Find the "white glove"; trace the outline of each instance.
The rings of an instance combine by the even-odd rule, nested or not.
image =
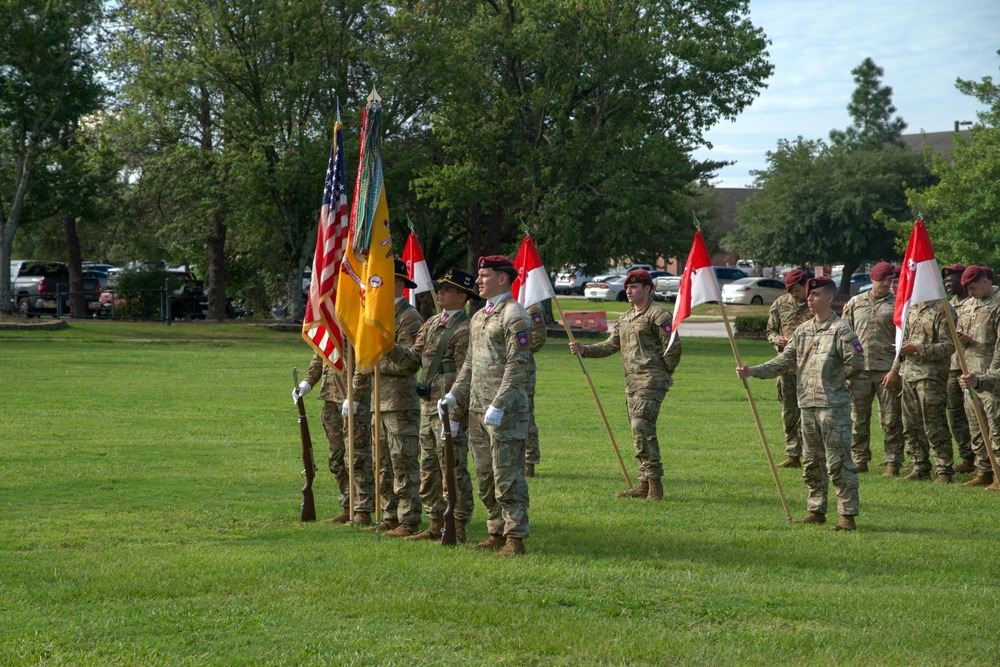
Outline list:
[[[453,437],[457,435],[460,429],[460,422],[451,420],[449,420],[450,433]],[[442,424],[441,434],[441,438],[444,439],[445,437],[445,430]]]
[[[343,417],[347,417],[349,413],[357,414],[358,406],[358,402],[351,403],[349,400],[345,400],[342,405],[341,413]]]
[[[439,399],[437,406],[440,419],[444,419],[443,406],[446,406],[450,409],[457,404],[457,400],[453,394],[449,392],[443,398]]]
[[[484,424],[490,426],[499,426],[503,420],[504,411],[496,408],[494,406],[490,405],[484,416],[483,421]]]
[[[294,389],[292,394],[293,398],[293,403],[297,404],[299,399],[307,394],[311,391],[312,387],[308,382],[304,381],[299,383],[298,387]]]

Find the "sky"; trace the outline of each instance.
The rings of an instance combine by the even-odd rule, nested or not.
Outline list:
[[[766,168],[765,152],[776,149],[778,139],[828,139],[830,129],[848,127],[851,121],[846,108],[855,87],[851,71],[869,56],[885,71],[881,82],[892,87],[896,114],[909,123],[904,134],[954,130],[954,121],[973,121],[983,105],[955,89],[956,78],[978,81],[987,75],[1000,82],[1000,0],[841,0],[821,2],[817,0],[750,0],[750,17],[755,26],[762,27],[771,43],[768,49],[774,72],[757,99],[734,121],[723,120],[705,136],[714,148],[694,151],[695,159],[735,161],[734,165],[720,169],[712,182],[716,187],[738,188],[752,185],[751,170]]]

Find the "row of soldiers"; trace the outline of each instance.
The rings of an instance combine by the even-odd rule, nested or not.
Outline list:
[[[909,308],[902,341],[897,356],[894,316],[899,269],[884,261],[872,268],[872,289],[852,298],[843,309],[842,320],[855,334],[863,355],[863,366],[845,378],[846,396],[850,403],[850,448],[842,466],[855,474],[868,472],[871,455],[870,428],[872,405],[877,396],[880,422],[885,438],[884,477],[899,476],[905,453],[911,458],[907,481],[933,480],[937,483],[950,483],[955,473],[977,473],[960,486],[998,489],[985,446],[996,449],[1000,432],[1000,402],[991,391],[996,378],[987,372],[1000,368],[1000,297],[992,283],[993,273],[986,267],[954,265],[941,269],[945,289],[952,296],[947,306],[940,300],[925,301]],[[815,406],[817,397],[801,384],[802,376],[792,365],[777,379],[778,397],[782,405],[786,457],[781,467],[796,468],[804,466],[803,445],[807,429],[801,409]],[[797,269],[785,275],[786,293],[771,305],[766,338],[781,353],[799,330],[814,314],[807,303],[807,276]],[[947,318],[954,323],[969,373],[963,377]],[[980,432],[973,401],[980,401],[988,420],[988,434]],[[955,465],[951,438],[958,443],[959,465]],[[975,398],[966,389],[979,385],[981,390]],[[814,470],[803,470],[803,478],[822,474]],[[839,471],[825,471],[832,477]]]

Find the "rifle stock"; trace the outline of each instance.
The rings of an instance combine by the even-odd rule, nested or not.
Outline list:
[[[301,507],[300,522],[310,522],[316,520],[316,512],[312,487],[316,469],[313,457],[313,450],[303,400],[301,396],[297,399],[298,419],[302,448],[301,452],[306,482],[302,490],[303,499]],[[296,388],[299,384],[297,368],[293,368],[293,378]]]
[[[447,498],[446,508],[444,514],[444,527],[442,533],[442,545],[449,546],[455,546],[457,541],[454,511],[456,500],[456,489],[457,485],[455,469],[455,455],[454,444],[450,427],[450,416],[448,408],[445,404],[442,408],[442,428],[444,435],[445,482]]]

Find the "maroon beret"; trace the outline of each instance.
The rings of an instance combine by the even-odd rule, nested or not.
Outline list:
[[[951,274],[957,274],[961,275],[966,269],[965,265],[957,263],[941,269],[941,274],[943,278]]]
[[[790,289],[797,284],[804,284],[807,277],[805,272],[799,269],[795,269],[785,274],[784,278],[784,282],[786,289]]]
[[[870,275],[871,280],[875,281],[878,280],[884,280],[893,277],[894,269],[893,264],[886,262],[878,262],[872,269]]]
[[[966,268],[962,274],[961,279],[961,283],[963,287],[967,287],[968,285],[981,279],[987,276],[986,271],[981,267],[973,265]]]
[[[820,276],[808,280],[807,285],[807,294],[809,293],[814,289],[823,288],[823,287],[835,285],[834,279],[824,276]]]
[[[624,282],[624,285],[636,284],[641,283],[652,285],[653,281],[651,274],[647,270],[641,269],[634,269],[628,273]]]
[[[502,255],[492,255],[488,256],[480,256],[478,264],[478,268],[488,268],[493,269],[514,266],[513,262],[507,257]]]

